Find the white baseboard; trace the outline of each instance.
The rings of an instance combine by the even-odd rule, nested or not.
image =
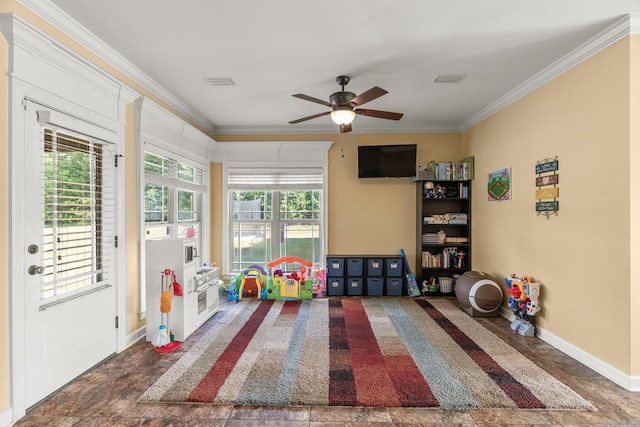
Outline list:
[[[120,353],[134,344],[141,339],[145,338],[146,336],[146,327],[142,327],[137,330],[132,334],[127,336],[125,340],[123,348],[118,349]]]
[[[574,359],[602,375],[606,378],[627,390],[635,392],[640,392],[640,376],[630,376],[627,374],[586,352],[582,349],[568,342],[554,334],[536,326],[536,336]],[[512,311],[501,307],[500,311],[500,315],[509,320],[513,320],[515,316]]]
[[[13,416],[11,408],[8,408],[1,412],[0,413],[0,427],[7,427],[12,425],[13,423]]]

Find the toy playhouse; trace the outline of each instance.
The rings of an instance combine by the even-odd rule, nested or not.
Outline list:
[[[268,271],[258,265],[252,265],[231,279],[229,287],[229,300],[238,302],[244,297],[253,297],[261,299],[286,300],[310,299],[314,296],[319,297],[324,297],[326,287],[324,277],[324,271],[316,267],[310,262],[301,258],[289,256],[272,261],[267,264]],[[299,265],[298,270],[288,271],[283,271],[282,264],[286,265]]]
[[[267,281],[266,299],[283,300],[310,299],[313,297],[313,284],[311,278],[307,277],[308,269],[314,265],[311,262],[297,257],[288,256],[271,261],[267,266],[269,270],[269,277]],[[279,267],[283,264],[300,264],[299,271],[285,272]]]

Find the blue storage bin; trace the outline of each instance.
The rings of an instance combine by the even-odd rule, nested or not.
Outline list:
[[[363,258],[346,258],[347,270],[347,276],[356,277],[363,276],[363,266],[364,262]]]
[[[344,277],[328,277],[326,285],[327,287],[327,294],[330,296],[341,296],[345,295],[344,284]]]
[[[395,277],[386,277],[386,295],[391,296],[399,296],[403,295],[403,279]]]
[[[380,277],[367,277],[366,294],[372,296],[382,296],[384,293],[384,278]]]
[[[367,258],[367,276],[383,276],[383,268],[384,262],[382,258]]]
[[[404,260],[400,257],[398,258],[385,258],[386,264],[386,277],[403,277],[403,266]]]
[[[349,277],[346,284],[347,290],[347,295],[353,296],[354,295],[363,295],[363,277]]]
[[[327,257],[327,276],[332,276],[336,277],[345,276],[345,258],[331,258]]]

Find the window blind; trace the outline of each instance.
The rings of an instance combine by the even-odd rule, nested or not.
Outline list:
[[[41,299],[49,301],[68,298],[95,287],[109,285],[114,279],[115,272],[109,269],[114,265],[114,251],[116,230],[115,211],[116,202],[115,177],[115,144],[80,135],[52,126],[42,127],[42,184],[43,188],[42,207],[43,217],[42,228],[44,272],[42,278]]]
[[[290,170],[267,170],[245,169],[229,170],[228,175],[228,188],[231,190],[321,190],[323,187],[323,172],[321,168],[308,168],[310,169]]]

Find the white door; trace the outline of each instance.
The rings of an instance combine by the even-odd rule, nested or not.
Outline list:
[[[24,176],[25,201],[24,224],[25,253],[24,278],[25,324],[25,403],[28,408],[115,352],[117,348],[116,312],[115,199],[114,145],[86,134],[45,122],[49,115],[32,104],[25,112],[25,153]]]

